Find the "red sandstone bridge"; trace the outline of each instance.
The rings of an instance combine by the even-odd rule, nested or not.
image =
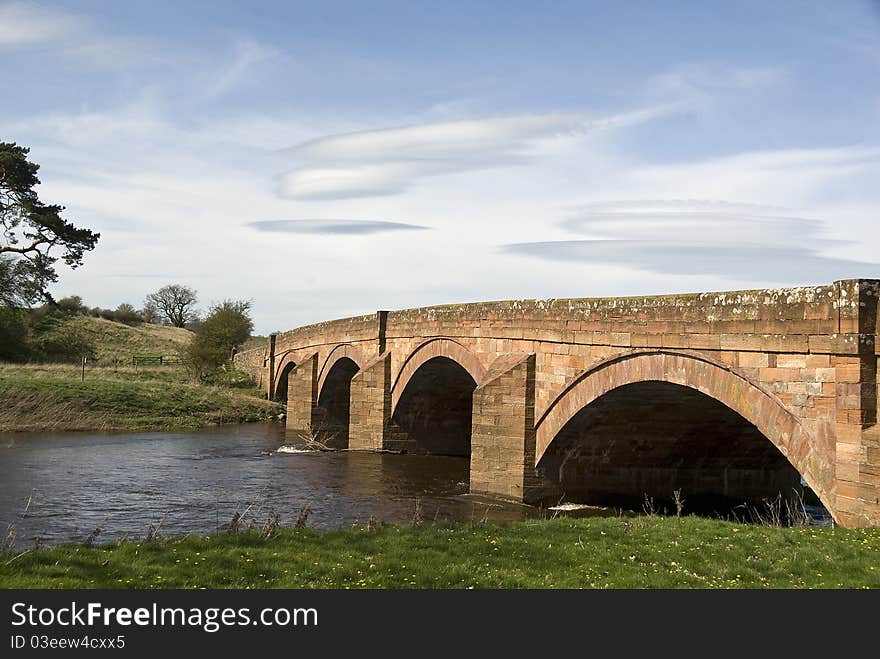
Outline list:
[[[688,501],[713,496],[732,501],[754,501],[796,488],[802,476],[840,525],[880,525],[880,435],[877,428],[878,280],[856,279],[814,287],[626,298],[526,300],[434,306],[328,321],[272,335],[266,348],[236,354],[236,365],[250,372],[270,397],[287,401],[287,428],[323,438],[340,448],[470,455],[470,491],[531,502],[564,496],[596,504],[618,497],[669,496],[678,489]]]

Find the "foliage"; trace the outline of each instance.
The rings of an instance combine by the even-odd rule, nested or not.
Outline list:
[[[197,302],[197,293],[194,289],[178,284],[170,284],[147,296],[144,306],[151,305],[157,309],[159,314],[172,325],[176,327],[185,327],[188,323],[196,318],[195,306]]]
[[[59,299],[56,303],[57,309],[67,316],[78,315],[86,315],[91,311],[83,302],[82,298],[77,295],[73,295]]]
[[[28,313],[24,310],[0,306],[0,360],[7,361],[17,361],[27,358],[30,353],[29,339],[30,335],[30,326],[28,320]]]
[[[251,303],[247,301],[227,300],[212,306],[185,353],[186,360],[197,377],[203,378],[230,361],[233,350],[248,340],[254,325],[249,314]]]
[[[41,297],[41,290],[38,282],[32,275],[32,268],[27,260],[0,253],[0,306],[8,308],[27,306]]]
[[[65,363],[66,362],[78,362],[84,357],[90,360],[96,359],[96,345],[90,336],[79,327],[66,323],[61,322],[55,324],[52,328],[36,337],[33,342],[33,350],[40,358],[50,361]]]
[[[37,173],[40,166],[27,160],[29,149],[12,143],[0,142],[0,227],[2,234],[0,241],[0,300],[8,306],[29,305],[42,299],[51,300],[47,287],[58,280],[54,267],[59,258],[72,269],[82,264],[84,254],[96,246],[100,234],[78,227],[62,218],[63,206],[47,205],[40,201],[34,188],[40,183]]]
[[[144,303],[139,313],[144,323],[155,324],[160,323],[162,319],[161,315],[155,303],[147,299]]]

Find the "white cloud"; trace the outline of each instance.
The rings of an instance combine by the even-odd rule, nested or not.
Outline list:
[[[25,3],[14,2],[0,5],[0,46],[21,46],[55,41],[70,36],[82,28],[82,22],[74,17],[60,12],[48,10],[31,3]]]
[[[602,117],[573,113],[552,113],[495,117],[443,122],[332,135],[305,142],[282,152],[282,156],[295,164],[296,168],[282,177],[280,191],[283,196],[296,199],[342,199],[356,197],[399,194],[420,179],[437,175],[517,165],[532,161],[541,143],[584,135],[591,131],[632,126],[681,109],[679,105],[665,105],[627,113]]]

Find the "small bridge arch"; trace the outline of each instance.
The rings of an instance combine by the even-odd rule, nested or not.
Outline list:
[[[485,373],[485,368],[476,354],[457,341],[447,338],[431,338],[418,345],[408,356],[402,365],[393,381],[391,390],[392,412],[396,409],[402,394],[414,375],[424,364],[433,359],[440,357],[445,358],[455,363],[467,372],[478,386]]]
[[[391,422],[396,437],[395,443],[401,450],[422,453],[469,456],[471,452],[473,394],[485,371],[477,355],[453,339],[432,338],[416,347],[403,363],[391,389]]]
[[[338,366],[346,360],[352,363],[359,371],[367,361],[361,349],[349,343],[344,343],[336,346],[332,349],[323,362],[318,378],[318,395],[319,401],[323,393],[329,375],[333,372],[334,367]]]
[[[275,372],[276,373],[275,380],[272,385],[272,398],[274,400],[286,403],[288,394],[288,377],[291,372],[298,365],[295,360],[293,351],[289,351],[283,354],[277,364]]]

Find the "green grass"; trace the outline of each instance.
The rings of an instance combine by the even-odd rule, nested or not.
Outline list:
[[[7,588],[544,588],[873,588],[880,586],[880,529],[782,528],[743,525],[695,517],[643,517],[540,520],[513,524],[386,526],[328,531],[282,529],[272,538],[263,540],[257,532],[223,533],[206,537],[189,536],[148,542],[111,544],[103,547],[63,546],[0,556],[0,586]]]
[[[63,365],[38,365],[0,364],[0,431],[97,430],[139,430],[188,429],[223,423],[265,421],[276,417],[284,410],[279,404],[264,400],[263,394],[255,388],[232,388],[193,383],[181,367],[132,368],[88,367],[83,383],[79,367]]]

